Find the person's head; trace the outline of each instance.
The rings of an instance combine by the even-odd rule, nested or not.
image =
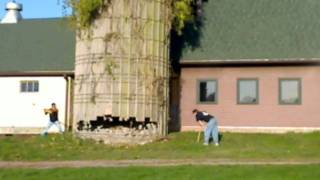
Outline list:
[[[195,109],[191,112],[194,114],[200,111],[197,109]]]
[[[56,104],[54,103],[51,104],[52,108],[56,108]]]

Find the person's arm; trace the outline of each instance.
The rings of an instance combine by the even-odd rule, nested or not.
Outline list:
[[[204,131],[205,127],[206,124],[202,121],[200,116],[198,115],[200,114],[196,114],[195,118],[200,127],[201,127]]]
[[[203,127],[203,122],[199,120],[197,121],[199,125],[199,126]]]
[[[50,114],[54,112],[58,112],[58,109],[56,108],[50,108],[48,109],[44,109],[45,113],[49,113]]]
[[[50,113],[49,114],[52,112],[51,109],[44,109],[45,114],[46,114]]]
[[[206,125],[203,121],[197,120],[199,121],[197,121],[200,127],[204,130]]]

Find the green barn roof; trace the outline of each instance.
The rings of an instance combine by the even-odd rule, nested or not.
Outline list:
[[[208,60],[211,62],[231,62],[235,60],[244,60],[238,62],[243,62],[260,59],[266,59],[281,60],[291,62],[292,59],[302,61],[312,59],[316,61],[320,59],[320,0],[208,0],[204,2],[204,19],[202,27],[199,30],[199,44],[193,47],[189,46],[182,49],[182,62],[196,62],[201,63]],[[66,21],[59,18],[51,19],[35,19],[23,20],[16,24],[0,24],[0,72],[36,72],[73,71],[75,58],[75,42],[76,36],[74,31],[69,28]],[[189,38],[196,38],[191,34],[184,34]]]
[[[75,32],[68,27],[67,21],[60,18],[53,18],[51,19],[35,19],[23,20],[15,24],[0,24],[0,72],[44,72],[67,71],[74,71],[75,49],[75,38],[76,40]]]
[[[200,29],[200,41],[199,46],[194,48],[188,47],[184,48],[182,54],[182,59],[187,62],[189,60],[221,60],[252,59],[275,59],[320,58],[320,0],[208,0],[204,2],[204,21],[203,25]]]

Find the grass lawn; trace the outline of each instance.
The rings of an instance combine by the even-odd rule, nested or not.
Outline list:
[[[152,180],[173,179],[226,179],[262,179],[271,180],[282,179],[288,179],[292,180],[297,179],[319,179],[320,175],[320,165],[314,166],[189,166],[167,167],[136,167],[114,168],[94,168],[72,169],[68,168],[40,170],[30,169],[14,169],[0,170],[0,179],[19,179],[23,180],[34,179],[52,179],[56,180],[63,179],[73,180],[86,179],[122,179],[139,180],[148,179]]]
[[[207,147],[203,146],[202,143],[196,143],[197,133],[193,132],[182,133],[173,133],[168,136],[169,141],[162,141],[156,142],[142,146],[124,147],[112,147],[92,141],[85,140],[81,140],[72,136],[72,134],[58,135],[50,135],[45,137],[39,136],[18,136],[0,137],[0,160],[18,161],[19,160],[37,161],[44,160],[86,160],[109,159],[176,159],[189,158],[200,159],[209,158],[214,159],[218,158],[222,159],[245,160],[320,160],[320,133],[297,134],[293,133],[283,134],[248,134],[224,133],[221,145],[220,147],[209,146]]]

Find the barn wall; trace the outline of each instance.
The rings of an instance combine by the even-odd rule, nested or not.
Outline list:
[[[217,117],[220,126],[227,130],[237,129],[243,131],[261,131],[274,130],[278,131],[282,129],[290,131],[296,129],[320,129],[320,115],[319,111],[320,105],[320,84],[320,66],[267,66],[262,67],[217,67],[195,68],[183,68],[181,75],[181,98],[180,102],[181,108],[181,130],[195,130],[199,128],[191,112],[195,108],[200,110],[204,110]],[[285,105],[279,104],[279,78],[300,78],[302,83],[302,103],[298,105]],[[255,78],[259,80],[259,103],[254,105],[241,105],[237,104],[237,78]],[[196,89],[198,79],[216,79],[218,82],[218,104],[199,104],[197,101],[197,93]]]
[[[0,77],[0,82],[1,86],[0,93],[0,133],[38,133],[47,125],[48,121],[48,116],[44,115],[43,109],[50,107],[52,102],[55,102],[57,104],[59,111],[59,120],[63,123],[65,123],[66,90],[66,80],[62,77]],[[24,81],[26,80],[34,80],[39,81],[39,92],[35,93],[20,93],[20,81]],[[52,131],[57,131],[57,128],[52,128]]]

